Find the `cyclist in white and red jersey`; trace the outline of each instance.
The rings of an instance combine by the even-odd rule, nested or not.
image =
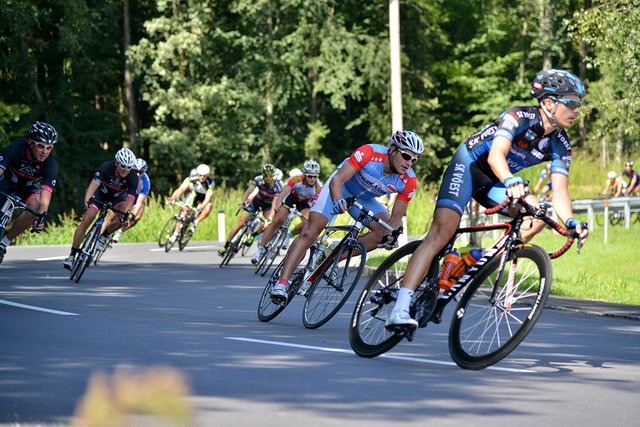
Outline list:
[[[306,160],[300,174],[291,177],[278,197],[275,206],[275,213],[272,222],[265,229],[257,251],[251,259],[252,263],[256,264],[266,249],[266,246],[280,226],[284,223],[289,213],[287,209],[283,209],[282,206],[289,207],[296,207],[303,216],[303,222],[299,224],[290,232],[288,232],[283,243],[283,249],[287,249],[291,238],[299,234],[305,221],[309,213],[310,203],[320,191],[322,187],[322,183],[318,178],[320,171],[320,165],[314,160]]]
[[[362,205],[396,229],[400,226],[408,205],[415,192],[417,185],[417,179],[412,167],[424,150],[423,142],[416,133],[409,131],[395,131],[390,140],[390,147],[374,144],[363,145],[354,151],[351,156],[343,161],[329,178],[311,205],[309,219],[305,224],[299,237],[292,243],[285,257],[285,261],[278,283],[272,288],[271,297],[277,300],[286,300],[288,281],[295,268],[300,264],[307,250],[334,216],[347,211],[346,197],[357,196]],[[368,251],[376,248],[388,232],[378,223],[365,224],[371,227],[371,231],[360,240]],[[398,193],[391,215],[375,197],[391,193]],[[353,206],[349,211],[352,217],[357,217],[359,210]]]
[[[579,113],[582,100],[586,93],[583,83],[575,75],[563,70],[548,69],[538,72],[532,83],[531,95],[538,101],[538,105],[513,107],[502,113],[498,119],[470,137],[458,148],[445,171],[439,192],[432,224],[427,236],[410,259],[394,307],[385,324],[390,330],[410,328],[415,329],[419,324],[409,315],[409,306],[414,293],[426,276],[436,254],[441,251],[454,234],[459,224],[463,210],[472,197],[486,208],[498,205],[508,198],[516,200],[525,195],[529,203],[537,203],[535,196],[526,194],[524,180],[516,174],[525,168],[551,160],[551,179],[553,190],[553,208],[568,229],[574,229],[583,243],[589,234],[585,223],[573,219],[572,204],[568,189],[568,178],[572,152],[568,137],[565,131],[573,125]],[[522,233],[521,238],[526,242],[545,227],[543,221],[533,220],[531,228]],[[513,206],[502,213],[512,216],[519,207]]]
[[[0,154],[0,190],[7,194],[14,194],[19,197],[31,208],[41,213],[47,212],[56,183],[58,169],[56,161],[51,154],[58,139],[58,134],[54,127],[44,122],[35,122],[30,126],[26,139],[19,138],[12,141],[5,151]],[[3,259],[10,241],[16,238],[30,226],[35,227],[33,231],[41,231],[45,225],[37,222],[34,215],[25,210],[14,220],[12,225],[0,242],[0,264]],[[0,204],[5,202],[0,195]]]

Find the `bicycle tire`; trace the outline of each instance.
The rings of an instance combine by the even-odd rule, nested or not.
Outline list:
[[[288,305],[294,298],[304,279],[304,268],[299,268],[295,270],[290,279],[290,283],[287,289],[287,300],[283,303],[277,303],[273,301],[270,294],[273,287],[276,284],[284,265],[284,260],[282,260],[270,277],[262,293],[259,301],[257,313],[260,321],[267,322],[278,316]]]
[[[347,245],[343,245],[334,261],[328,264],[324,271],[318,276],[308,291],[303,310],[302,318],[304,326],[309,329],[319,328],[335,316],[344,305],[355,288],[364,269],[366,261],[366,249],[360,242],[354,242]],[[330,278],[334,268],[336,272],[337,283]],[[353,255],[357,249],[360,255]],[[339,260],[346,254],[344,261]]]
[[[609,221],[612,226],[615,226],[621,224],[624,220],[624,214],[620,212],[612,212],[609,217]]]
[[[502,277],[495,304],[489,303],[502,257],[496,257],[483,268],[468,286],[457,306],[449,331],[449,348],[451,356],[457,365],[465,369],[476,370],[483,369],[496,363],[511,353],[526,337],[536,323],[544,308],[552,283],[552,272],[551,261],[546,251],[535,245],[519,245],[504,265]]]
[[[97,241],[100,235],[101,231],[95,224],[85,239],[81,248],[80,256],[78,256],[77,265],[72,270],[71,278],[75,283],[79,283],[79,282],[90,263],[91,263]]]
[[[165,252],[169,252],[175,244],[180,238],[180,234],[181,234],[184,228],[184,221],[182,217],[177,217],[173,228],[169,234],[165,246],[164,245]],[[177,228],[179,224],[183,224],[181,226],[180,232],[176,237],[176,238],[172,240],[171,237],[173,237],[177,232]]]
[[[356,302],[349,327],[349,339],[351,347],[356,354],[362,357],[372,358],[389,351],[401,341],[403,337],[385,328],[385,323],[394,305],[401,280],[410,257],[423,241],[415,240],[399,248],[386,258],[369,279]]]
[[[263,277],[274,263],[275,259],[278,255],[286,237],[286,231],[280,228],[273,237],[269,243],[270,243],[261,259],[258,264],[259,266],[257,272]]]
[[[174,217],[169,218],[163,227],[159,235],[158,242],[159,247],[164,248],[169,238],[172,234],[178,219],[175,215]]]
[[[187,245],[191,238],[193,234],[191,227],[195,218],[191,213],[185,222],[183,220],[183,227],[179,236],[178,241],[178,245],[179,251],[183,251],[183,250]]]
[[[230,244],[228,249],[224,256],[222,261],[220,265],[221,268],[226,265],[228,265],[230,261],[235,255],[239,251],[240,245],[243,245],[246,240],[246,231],[248,228],[245,224],[239,232],[235,237]]]

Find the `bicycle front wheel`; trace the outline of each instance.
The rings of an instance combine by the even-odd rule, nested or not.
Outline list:
[[[73,267],[70,279],[78,283],[82,277],[86,269],[92,261],[92,256],[95,252],[95,248],[101,231],[100,228],[94,225],[91,230],[86,236],[79,254]]]
[[[192,220],[183,224],[183,229],[182,229],[180,234],[178,243],[179,251],[183,251],[183,250],[187,245],[191,238],[193,234],[191,227],[193,223],[193,221]]]
[[[330,320],[344,305],[353,291],[364,269],[366,258],[366,250],[362,244],[357,242],[347,245],[343,245],[335,260],[327,265],[324,271],[320,273],[308,291],[303,310],[303,323],[306,328],[313,329],[320,327]]]
[[[552,270],[550,258],[542,248],[534,245],[522,245],[512,252],[500,271],[500,262],[502,257],[496,257],[483,268],[469,285],[457,306],[449,331],[449,350],[454,361],[462,368],[475,370],[483,369],[496,363],[512,352],[525,338],[537,321],[544,307],[551,288]],[[491,302],[491,296],[495,286],[497,286],[496,300]]]
[[[174,230],[177,223],[177,217],[175,216],[167,220],[160,233],[158,240],[159,247],[165,247],[170,236],[172,235]]]
[[[255,273],[259,273],[263,277],[272,265],[286,237],[286,232],[279,228],[271,240],[258,264],[258,267]]]
[[[363,357],[375,357],[390,350],[402,340],[402,336],[389,331],[385,327],[385,323],[395,303],[400,285],[410,258],[422,241],[416,240],[398,249],[385,259],[369,279],[356,303],[349,327],[349,338],[351,346],[355,353]]]
[[[284,259],[276,268],[270,277],[262,293],[258,307],[258,317],[260,321],[267,322],[275,318],[282,312],[295,296],[297,291],[300,287],[304,278],[304,269],[300,268],[296,269],[290,278],[288,287],[287,288],[287,298],[286,302],[275,302],[271,297],[271,291],[280,276],[284,263]]]

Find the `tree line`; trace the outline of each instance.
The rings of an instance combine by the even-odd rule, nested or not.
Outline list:
[[[363,0],[9,0],[0,3],[0,21],[3,28],[0,44],[0,147],[5,147],[11,139],[23,135],[33,120],[47,120],[59,130],[60,141],[54,152],[60,167],[59,185],[52,206],[56,213],[77,208],[90,178],[100,162],[110,158],[120,146],[127,145],[149,162],[154,191],[166,193],[199,162],[213,167],[217,183],[231,186],[243,184],[259,172],[259,164],[270,161],[285,170],[313,157],[321,162],[325,175],[357,146],[366,143],[385,143],[391,133],[389,67],[388,2]],[[421,134],[428,148],[415,170],[425,182],[437,180],[445,163],[465,137],[513,104],[530,105],[529,83],[540,68],[566,68],[586,81],[588,93],[579,124],[571,130],[572,144],[608,163],[638,151],[640,129],[640,0],[541,0],[521,2],[498,0],[407,0],[400,3],[404,126]]]

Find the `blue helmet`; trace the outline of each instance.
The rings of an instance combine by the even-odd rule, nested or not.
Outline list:
[[[138,158],[136,161],[134,168],[136,171],[141,172],[146,172],[148,168],[147,162],[143,159],[142,158]]]
[[[582,81],[577,77],[568,71],[555,69],[546,69],[537,73],[532,83],[531,95],[539,101],[541,101],[548,96],[573,94],[583,98],[586,94],[586,90]]]

